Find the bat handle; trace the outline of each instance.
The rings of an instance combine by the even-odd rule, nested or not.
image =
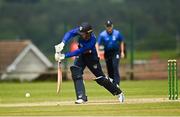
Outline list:
[[[59,62],[58,60],[58,68],[61,68],[61,61]]]
[[[61,63],[61,60],[59,58],[58,63]],[[62,52],[58,52],[56,53],[60,55],[61,53]]]

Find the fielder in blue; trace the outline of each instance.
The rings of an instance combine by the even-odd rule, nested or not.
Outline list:
[[[74,63],[74,65],[70,67],[71,72],[73,81],[74,83],[75,91],[77,100],[74,102],[77,104],[81,104],[87,102],[87,98],[84,84],[83,79],[83,72],[86,66],[87,67],[88,67],[90,71],[94,74],[96,78],[95,80],[98,84],[102,86],[106,89],[112,94],[117,96],[120,102],[123,102],[124,100],[124,96],[121,90],[107,79],[104,74],[101,67],[95,46],[96,42],[96,38],[93,32],[91,25],[87,23],[83,23],[78,27],[73,29],[66,33],[63,38],[61,43],[55,46],[56,53],[55,54],[55,59],[56,61],[60,61],[66,58],[73,57],[71,56],[76,56]],[[78,40],[79,45],[77,46],[80,47],[76,50],[72,52],[68,52],[64,54],[61,53],[64,47],[67,43],[67,42],[75,37],[76,36],[78,36],[79,39]]]
[[[114,29],[113,30],[113,25],[112,21],[109,20],[105,22],[105,26],[106,30],[102,31],[99,36],[98,39],[98,50],[100,49],[102,50],[103,48],[104,52],[104,56],[106,63],[109,79],[110,78],[114,80],[112,81],[115,85],[119,86],[120,81],[119,68],[119,63],[120,57],[123,58],[124,58],[125,55],[124,50],[124,38],[120,32],[118,30]]]

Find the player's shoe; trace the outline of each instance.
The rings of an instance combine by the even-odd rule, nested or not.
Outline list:
[[[83,104],[87,102],[88,101],[86,101],[82,99],[79,99],[75,101],[75,104]]]
[[[123,93],[121,91],[121,93],[117,95],[118,99],[120,103],[124,102],[125,97]]]

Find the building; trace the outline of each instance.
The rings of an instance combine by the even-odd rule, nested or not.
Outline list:
[[[28,40],[24,40],[22,41],[0,41],[0,80],[7,80],[18,79],[21,81],[30,81],[35,79],[43,73],[45,73],[48,69],[53,67],[52,63],[48,60],[48,59],[32,42]]]

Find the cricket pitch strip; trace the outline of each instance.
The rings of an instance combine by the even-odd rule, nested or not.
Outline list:
[[[42,106],[56,106],[73,105],[104,105],[121,104],[137,104],[150,103],[154,103],[171,102],[180,102],[180,100],[169,100],[166,98],[135,98],[131,99],[126,99],[125,102],[121,103],[119,103],[119,101],[114,99],[108,100],[89,100],[87,103],[83,104],[75,104],[74,101],[54,101],[40,102],[36,102],[20,103],[4,104],[0,104],[0,107],[25,107]]]

